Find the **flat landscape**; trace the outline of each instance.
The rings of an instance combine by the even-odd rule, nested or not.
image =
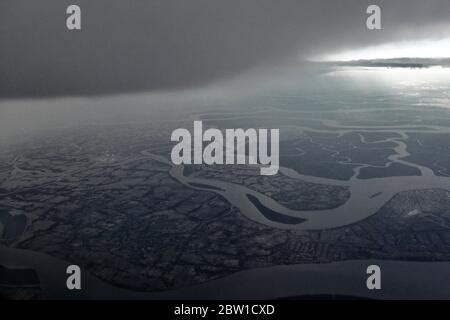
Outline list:
[[[379,77],[366,70],[364,75],[368,83],[357,82],[362,72],[356,66],[353,73],[346,67],[319,72],[307,81],[293,77],[290,84],[230,99],[198,93],[173,103],[181,105],[176,114],[164,110],[164,99],[144,96],[138,107],[132,105],[130,115],[113,117],[108,121],[56,126],[21,132],[19,138],[1,139],[0,158],[0,244],[10,258],[0,261],[0,294],[13,298],[46,297],[50,294],[42,284],[47,281],[65,283],[66,273],[42,274],[41,270],[55,259],[63,264],[78,264],[100,283],[119,289],[118,296],[131,297],[138,291],[156,295],[177,290],[191,296],[189,288],[230,277],[239,272],[269,268],[283,273],[283,266],[328,264],[336,262],[373,260],[389,262],[389,268],[395,269],[395,262],[408,261],[429,264],[450,261],[450,99],[450,78],[437,80],[424,86],[419,80],[399,83],[371,82]],[[261,176],[257,166],[173,166],[170,159],[172,129],[191,126],[194,120],[203,120],[206,127],[229,128],[280,128],[280,172],[274,176]],[[33,257],[15,260],[14,250],[42,254],[35,261]],[[277,296],[295,295],[295,288],[281,287],[277,289]],[[335,291],[347,294],[353,290],[339,281]],[[152,110],[159,108],[163,116],[154,116]],[[117,98],[120,104],[127,104],[127,98]],[[97,98],[108,107],[108,98]],[[427,68],[409,72],[432,72]],[[430,271],[420,281],[433,276]],[[329,269],[319,268],[326,275]],[[152,106],[147,112],[145,102]]]

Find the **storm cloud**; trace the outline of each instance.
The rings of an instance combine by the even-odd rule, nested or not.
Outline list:
[[[447,23],[450,12],[450,2],[446,0],[396,0],[388,1],[344,0],[329,1],[319,0],[153,0],[146,1],[136,0],[79,0],[75,1],[59,0],[2,0],[0,7],[0,96],[5,97],[71,95],[91,95],[137,91],[168,90],[204,85],[220,79],[228,78],[254,67],[285,62],[298,63],[303,59],[332,50],[341,50],[391,41],[450,37],[450,30]],[[365,28],[366,9],[369,4],[378,4],[382,9],[383,30],[370,31]],[[82,31],[68,31],[65,25],[67,5],[79,4],[82,11]]]

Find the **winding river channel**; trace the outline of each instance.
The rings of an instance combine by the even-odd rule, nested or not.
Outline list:
[[[418,169],[422,173],[418,176],[401,176],[365,179],[358,179],[359,170],[370,165],[361,164],[355,168],[353,177],[348,181],[329,179],[301,174],[289,168],[281,167],[279,172],[287,177],[312,183],[348,187],[350,194],[349,199],[342,205],[336,208],[321,210],[294,210],[287,208],[268,196],[238,184],[223,181],[186,176],[183,165],[174,165],[164,157],[154,154],[147,150],[142,151],[143,155],[172,167],[169,174],[178,181],[188,187],[201,190],[207,190],[219,194],[236,207],[248,218],[254,221],[274,228],[300,230],[320,230],[340,227],[360,221],[376,213],[388,201],[400,192],[424,189],[445,189],[450,191],[450,177],[438,176],[429,168],[404,160],[408,155],[406,142],[402,141],[408,139],[408,132],[423,132],[437,134],[449,133],[450,129],[446,127],[432,126],[376,126],[357,127],[340,125],[336,120],[323,120],[323,125],[330,127],[330,131],[304,127],[296,127],[306,131],[341,134],[352,132],[386,132],[399,134],[399,138],[389,138],[369,143],[391,142],[396,144],[392,154],[388,157],[389,163],[397,163]],[[262,206],[269,211],[288,217],[298,218],[297,222],[284,223],[270,219],[261,211]],[[361,142],[368,143],[361,134],[360,136]]]
[[[69,291],[66,286],[66,267],[78,261],[65,261],[44,253],[7,246],[0,244],[1,265],[13,269],[31,268],[36,272],[46,298],[61,299],[187,299],[260,299],[319,294],[339,294],[380,298],[450,298],[450,286],[444,286],[449,280],[450,262],[436,262],[356,260],[328,263],[276,266],[242,271],[198,285],[164,292],[136,292],[111,285],[96,277],[87,270],[83,270],[83,291]],[[322,127],[292,126],[299,131],[340,135],[355,133],[359,135],[361,143],[375,146],[386,142],[394,144],[385,165],[398,164],[416,169],[420,175],[414,176],[398,176],[364,179],[359,178],[360,169],[372,166],[368,164],[357,164],[353,170],[353,176],[348,180],[339,180],[306,175],[286,167],[281,167],[278,174],[304,182],[348,188],[350,195],[346,202],[337,207],[323,210],[291,210],[267,195],[238,184],[215,179],[200,178],[187,175],[184,165],[173,165],[171,161],[152,150],[142,150],[140,158],[150,159],[169,166],[169,174],[180,183],[191,189],[213,192],[221,196],[251,220],[269,227],[290,230],[322,230],[341,227],[358,222],[375,214],[398,193],[411,190],[442,189],[450,191],[450,177],[438,176],[430,168],[408,161],[407,141],[410,133],[450,134],[450,127],[426,125],[356,126],[340,124],[337,120],[321,120]],[[366,277],[366,266],[377,263],[383,269],[383,291],[368,291],[365,285]],[[364,137],[365,132],[390,133],[392,137],[369,142]],[[352,109],[345,112],[366,112],[366,109]],[[274,219],[273,216],[284,216],[286,219]],[[200,120],[198,113],[193,119]],[[136,161],[135,157],[125,161]],[[20,167],[14,166],[15,170],[20,171]],[[299,115],[307,111],[297,111]],[[279,136],[283,140],[283,130]],[[63,173],[59,179],[65,178]],[[249,112],[249,117],[255,116]],[[292,111],[289,116],[292,120]]]

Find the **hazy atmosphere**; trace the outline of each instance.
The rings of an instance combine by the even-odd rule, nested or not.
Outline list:
[[[231,1],[206,0],[176,1],[172,0],[128,1],[126,6],[119,0],[76,1],[82,9],[83,29],[78,32],[69,32],[64,28],[65,8],[73,2],[65,0],[44,0],[31,2],[24,0],[3,0],[0,4],[0,95],[4,97],[15,96],[38,96],[94,94],[181,88],[207,84],[217,79],[232,77],[252,67],[276,64],[289,59],[295,66],[302,59],[326,53],[388,42],[448,37],[450,2],[446,0],[419,1],[415,0],[376,1],[382,8],[383,29],[372,33],[365,28],[366,10],[371,1],[361,0],[312,1],[282,0],[278,1],[262,0]]]
[[[450,0],[394,0],[390,1],[210,0],[79,0],[81,30],[69,27],[67,9],[72,0],[0,0],[0,298],[19,300],[52,299],[305,299],[450,299],[449,275],[450,253]],[[374,3],[380,7],[379,27],[370,28],[367,8]]]

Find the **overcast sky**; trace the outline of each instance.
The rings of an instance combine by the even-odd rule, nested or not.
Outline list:
[[[343,0],[163,0],[38,0],[0,0],[0,97],[102,94],[164,89],[175,89],[202,85],[235,75],[257,65],[272,65],[283,62],[300,63],[300,59],[324,53],[395,41],[450,37],[450,0],[393,0],[389,1]],[[65,25],[66,7],[70,4],[79,4],[82,11],[82,31],[68,31]],[[382,31],[370,31],[365,28],[366,9],[369,4],[378,4],[382,9]]]

